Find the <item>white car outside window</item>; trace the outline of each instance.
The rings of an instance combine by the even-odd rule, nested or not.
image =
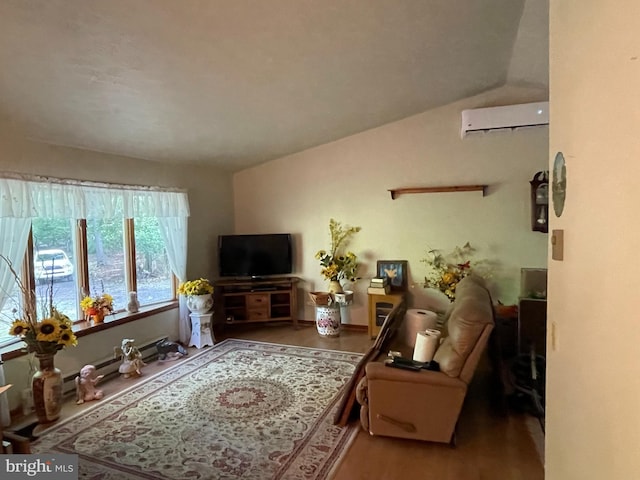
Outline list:
[[[57,280],[59,279],[72,280],[74,268],[68,257],[64,251],[59,249],[49,249],[47,250],[40,250],[36,252],[34,259],[34,270],[35,278],[38,283],[43,283],[52,279]]]

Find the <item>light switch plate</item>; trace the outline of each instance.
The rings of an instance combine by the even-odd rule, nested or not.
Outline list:
[[[562,261],[564,252],[564,230],[552,230],[551,242],[552,246],[552,259]]]

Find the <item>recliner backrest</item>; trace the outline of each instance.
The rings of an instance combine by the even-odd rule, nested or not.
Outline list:
[[[475,276],[468,276],[460,282],[456,290],[456,298],[447,322],[447,335],[435,353],[434,360],[439,363],[441,371],[452,377],[459,377],[466,382],[470,381],[480,356],[481,351],[471,356],[483,333],[485,337],[479,346],[482,350],[489,334],[485,331],[485,327],[489,327],[488,332],[492,329],[494,324],[491,298],[482,278]],[[467,360],[471,360],[470,365],[466,366]]]

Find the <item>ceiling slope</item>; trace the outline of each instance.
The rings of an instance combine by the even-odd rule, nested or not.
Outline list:
[[[0,9],[0,119],[37,141],[166,162],[211,164],[233,171],[322,144],[505,84],[525,0],[279,0],[264,1],[184,0],[1,0]]]

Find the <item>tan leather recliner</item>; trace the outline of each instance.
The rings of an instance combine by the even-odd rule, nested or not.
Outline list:
[[[367,363],[366,373],[358,385],[356,397],[361,406],[360,418],[363,426],[370,434],[448,443],[453,441],[456,424],[464,402],[468,387],[494,326],[493,308],[491,298],[482,277],[469,276],[462,280],[457,288],[455,301],[449,310],[442,341],[433,358],[439,363],[441,371],[409,371],[389,367],[378,361]],[[401,351],[405,357],[411,358],[412,350],[393,343],[392,349]]]

